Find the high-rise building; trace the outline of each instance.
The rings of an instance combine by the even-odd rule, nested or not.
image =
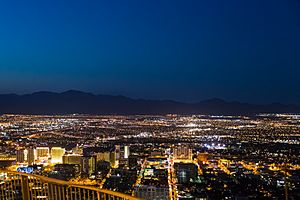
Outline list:
[[[101,152],[95,153],[95,155],[97,159],[97,161],[105,161],[110,162],[110,152],[108,151],[104,152]]]
[[[74,154],[70,154],[66,155],[63,155],[63,164],[76,164],[81,165],[81,161],[82,155]]]
[[[27,151],[27,159],[28,165],[33,165],[35,162],[35,149],[31,147],[32,148],[28,148]]]
[[[129,146],[124,146],[124,158],[127,159],[128,159],[128,158],[130,154],[130,150]]]
[[[117,160],[121,159],[120,158],[120,145],[115,145],[116,159]]]
[[[122,148],[120,149],[119,160],[122,159],[124,159],[125,154],[124,156],[125,153],[124,148]]]
[[[65,152],[65,148],[57,147],[52,147],[51,150],[51,162],[54,163],[62,163],[63,161],[63,159],[62,159]]]
[[[49,152],[49,147],[37,147],[36,150],[36,154],[37,160],[42,161],[48,161],[50,155]]]
[[[24,151],[26,150],[22,149],[18,149],[16,154],[16,158],[18,163],[24,163],[25,161],[25,152]]]
[[[116,159],[116,153],[114,152],[110,152],[110,160],[111,166],[116,167],[117,162]]]
[[[95,173],[96,169],[96,157],[94,156],[83,156],[81,159],[81,166],[82,174],[89,176]]]
[[[130,154],[130,150],[129,146],[122,146],[124,147],[120,149],[119,159],[117,160],[119,167],[124,167],[128,165],[128,158]]]
[[[80,176],[80,166],[76,164],[57,164],[54,166],[54,170],[49,173],[49,177],[64,180],[69,180],[73,178],[76,178]]]
[[[175,163],[174,166],[177,178],[179,184],[183,184],[191,182],[189,181],[191,180],[195,180],[197,177],[198,173],[198,169],[197,165],[196,165],[192,163]]]
[[[136,155],[130,155],[128,159],[128,167],[131,169],[136,169],[138,166],[138,156]]]
[[[173,153],[174,160],[192,160],[192,151],[189,147],[183,146],[178,147],[174,148]]]
[[[97,159],[97,161],[104,161],[109,162],[111,166],[115,166],[116,164],[116,154],[115,152],[111,152],[107,151],[105,152],[101,152],[95,153],[95,155]]]
[[[24,156],[25,162],[28,162],[28,149],[24,149]]]

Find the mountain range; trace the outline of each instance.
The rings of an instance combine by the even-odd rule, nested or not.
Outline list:
[[[228,115],[251,115],[259,113],[300,113],[300,106],[294,105],[288,105],[276,103],[261,105],[237,102],[238,101],[230,102],[219,99],[210,99],[198,102],[199,103],[185,103],[169,100],[154,100],[134,99],[123,96],[101,95],[97,95],[79,91],[71,90],[62,93],[48,92],[38,92],[30,94],[21,95],[13,94],[0,94],[0,114],[84,114],[92,114],[96,115],[105,114],[118,114],[123,115],[146,114],[205,114]]]

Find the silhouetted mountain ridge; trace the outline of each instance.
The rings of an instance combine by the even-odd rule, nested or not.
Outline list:
[[[108,95],[97,95],[80,91],[71,90],[60,93],[43,91],[30,94],[21,95],[11,94],[0,94],[0,114],[72,114],[76,113],[81,114],[167,114],[171,113],[182,114],[215,114],[234,115],[264,113],[300,113],[300,107],[295,105],[288,105],[277,103],[262,105],[258,105],[246,103],[242,103],[235,101],[230,102],[217,98],[201,101],[197,103],[184,103],[171,100],[156,100],[134,99],[119,95],[118,96]]]

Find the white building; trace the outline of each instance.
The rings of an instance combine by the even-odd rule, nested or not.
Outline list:
[[[128,158],[130,154],[130,150],[129,146],[124,146],[124,158],[127,159],[128,159]]]

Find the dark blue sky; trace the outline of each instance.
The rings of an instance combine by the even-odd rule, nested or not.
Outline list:
[[[196,101],[213,97],[259,103],[271,102],[300,103],[300,0],[215,0],[175,1],[176,0],[126,1],[73,0],[67,1],[59,0],[40,1],[9,0],[0,2],[0,93],[24,93],[42,90],[59,91],[75,89],[104,94],[121,94],[136,98],[165,99],[172,99],[184,101]]]

